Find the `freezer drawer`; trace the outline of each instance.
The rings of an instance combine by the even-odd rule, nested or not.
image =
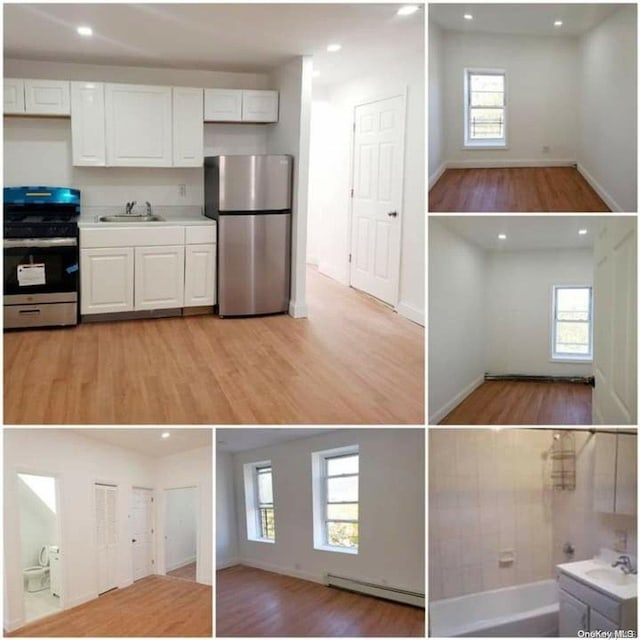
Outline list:
[[[277,214],[258,214],[220,215],[218,222],[218,303],[220,316],[252,315],[283,312],[288,310],[290,291],[290,259],[291,213]]]

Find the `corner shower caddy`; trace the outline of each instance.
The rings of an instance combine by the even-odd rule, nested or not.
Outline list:
[[[575,438],[573,432],[564,430],[562,431],[555,431],[553,435],[554,441],[550,451],[551,467],[551,478],[553,488],[557,490],[575,490],[576,484],[576,459]]]

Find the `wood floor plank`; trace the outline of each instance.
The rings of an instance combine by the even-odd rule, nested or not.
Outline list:
[[[307,278],[309,319],[296,320],[286,315],[224,320],[213,315],[83,324],[73,328],[6,332],[4,336],[4,421],[10,424],[424,424],[424,329],[390,310],[387,306],[310,269]]]
[[[325,637],[330,636],[367,637],[424,637],[424,610],[414,607],[324,586],[311,582],[243,566],[236,566],[216,572],[216,637]]]
[[[447,169],[429,192],[429,212],[605,212],[610,210],[604,202],[574,167],[519,167],[517,168]]]
[[[167,575],[176,578],[187,580],[194,582],[196,581],[196,562],[194,562],[174,570],[167,572]]]
[[[12,637],[212,637],[212,587],[180,579],[162,576],[150,576],[135,582],[132,586],[107,592],[94,600],[34,622],[6,635]]]
[[[592,389],[589,385],[564,382],[494,381],[487,381],[480,386],[448,414],[439,424],[446,425],[591,425],[591,407]]]

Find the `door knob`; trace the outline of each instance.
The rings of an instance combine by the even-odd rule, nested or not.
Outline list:
[[[138,541],[136,539],[132,539],[132,543],[134,543]]]
[[[397,211],[392,211],[387,213],[387,215],[390,217],[397,217],[398,214]]]

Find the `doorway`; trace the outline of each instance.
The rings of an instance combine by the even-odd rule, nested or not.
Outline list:
[[[60,503],[59,489],[56,477],[36,474],[18,473],[17,477],[20,526],[21,562],[23,582],[23,594],[25,617],[25,623],[59,612],[62,607],[61,601],[62,591],[60,543],[58,508]]]
[[[197,582],[197,545],[198,539],[197,498],[198,494],[197,486],[165,489],[165,569],[166,575],[194,582]]]
[[[153,555],[153,536],[154,532],[153,519],[153,490],[145,488],[133,488],[131,494],[130,516],[133,572],[133,581],[138,580],[152,574],[154,562]]]
[[[117,533],[118,529],[117,514],[117,507],[118,489],[117,485],[98,483],[94,483],[94,494],[96,525],[96,531],[98,590],[99,595],[117,587]]]

